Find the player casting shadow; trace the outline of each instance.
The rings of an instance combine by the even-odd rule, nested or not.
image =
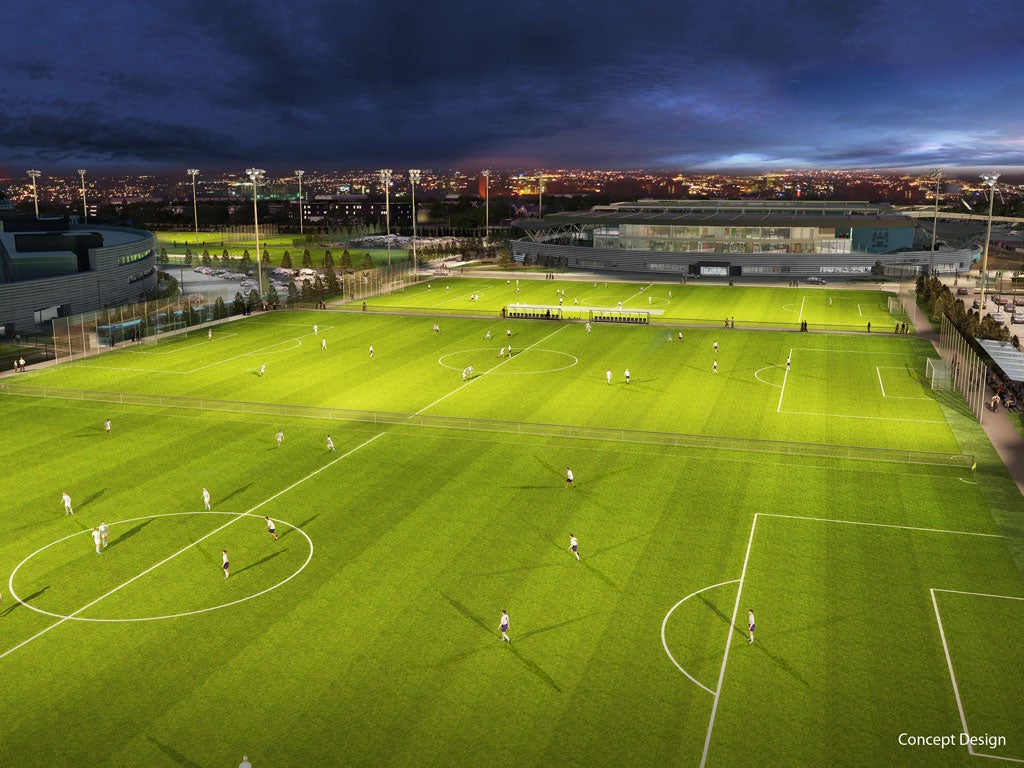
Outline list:
[[[542,681],[557,692],[561,693],[562,690],[555,680],[536,663],[522,654],[515,644],[509,644],[508,649],[518,659],[536,676]]]
[[[442,595],[449,604],[465,617],[472,621],[480,627],[488,634],[493,634],[494,628],[490,626],[480,617],[459,601],[442,592]]]
[[[100,490],[92,494],[88,497],[76,505],[79,509],[83,508],[99,498],[104,494],[106,489],[100,489]]]
[[[108,549],[112,548],[118,545],[122,542],[132,537],[155,520],[155,518],[151,518],[134,526],[123,534],[110,541],[108,545]]]
[[[219,505],[224,503],[228,501],[238,495],[246,491],[251,485],[251,483],[247,483],[247,484],[238,488],[231,492],[227,495],[217,500]]]
[[[27,603],[41,595],[51,587],[48,585],[27,596],[23,597],[18,601],[13,602],[0,616],[6,616],[9,614],[23,603]]]
[[[306,526],[320,516],[320,512],[300,523],[293,528],[288,526],[280,535],[280,538],[284,538],[290,534],[296,529],[305,529]]]
[[[182,754],[172,747],[162,743],[149,735],[148,740],[152,743],[166,755],[177,764],[186,768],[203,768],[205,767]]]
[[[265,557],[246,566],[234,572],[235,577],[236,576],[248,570],[262,565],[277,557],[287,551],[287,548],[282,548]]]

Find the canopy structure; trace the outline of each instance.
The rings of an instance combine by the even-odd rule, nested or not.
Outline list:
[[[1009,379],[1016,383],[1024,383],[1024,353],[1012,346],[1009,342],[990,340],[977,341]]]

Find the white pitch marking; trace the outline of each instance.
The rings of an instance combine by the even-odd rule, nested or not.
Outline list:
[[[781,386],[780,396],[777,409],[777,413],[782,413],[781,408],[782,403],[784,395],[785,388],[786,382],[787,384],[789,370],[788,368],[784,374],[783,382]],[[791,360],[793,349],[794,348],[790,348],[789,355],[786,359]]]
[[[969,733],[964,710],[958,688],[940,614],[935,595],[935,591],[933,588],[930,593],[940,633],[940,636],[950,675],[963,730],[963,733]]]
[[[702,588],[694,592],[677,602],[667,613],[663,621],[661,631],[661,636],[664,650],[672,662],[684,675],[701,688],[705,690],[710,694],[715,695],[714,691],[701,683],[684,669],[674,658],[669,649],[666,638],[666,627],[669,619],[674,611],[683,603],[695,596],[709,590],[729,584],[735,583],[739,580],[732,580]]]
[[[940,588],[934,588],[929,591],[981,597],[988,597],[992,598],[1019,601],[1024,601],[1024,597],[1001,595],[989,593],[982,593],[970,591],[966,591]]]
[[[798,316],[798,322],[802,320],[803,311],[805,306],[806,296],[802,297],[800,308],[800,312]]]
[[[762,516],[805,521],[810,521],[884,528],[948,534],[996,538],[1008,538],[1001,534],[962,531],[947,529],[941,529],[869,522],[790,515],[779,513],[756,513]]]
[[[767,381],[761,378],[758,374],[763,371],[780,367],[781,366],[776,365],[771,366],[767,366],[759,369],[754,372],[754,375],[757,380],[770,386],[781,387],[782,385]]]
[[[943,420],[909,419],[894,417],[887,417],[845,414],[827,413],[799,412],[778,411],[787,415],[795,415],[810,416],[828,418],[848,418],[876,420],[910,423],[933,424],[946,424],[947,422]]]
[[[72,619],[79,614],[142,577],[170,560],[263,506],[288,491],[384,435],[382,432],[321,467],[243,513],[239,514],[223,525],[200,538],[156,564],[150,567],[96,599],[90,602],[1,654],[0,660],[67,621]],[[13,572],[7,586],[12,587]]]
[[[734,609],[730,622],[725,651],[715,692],[711,716],[707,731],[700,763],[700,767],[704,768],[707,758],[718,706],[720,699],[728,657],[734,632],[737,615],[741,601],[743,585],[748,564],[758,517],[760,513],[755,513],[752,524],[740,577]]]
[[[879,366],[876,366],[876,372],[880,386],[883,398],[887,396],[884,389],[884,384],[883,384]]]

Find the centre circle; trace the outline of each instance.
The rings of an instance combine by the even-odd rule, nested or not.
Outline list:
[[[451,370],[462,371],[467,365],[473,365],[478,374],[499,375],[522,375],[552,373],[570,368],[578,364],[578,358],[571,354],[561,351],[532,348],[515,351],[512,358],[499,357],[499,347],[488,347],[462,350],[448,353],[437,359],[440,365]],[[520,369],[531,364],[538,366],[528,370],[504,370],[501,365],[514,359]],[[541,367],[546,357],[551,362],[545,367]],[[489,360],[492,368],[483,367]],[[531,363],[523,363],[527,359]]]
[[[311,538],[300,527],[274,517],[274,522],[300,533],[308,545],[308,554],[300,566],[292,573],[275,584],[247,596],[216,605],[180,613],[152,616],[142,616],[130,618],[93,618],[78,616],[74,613],[64,614],[44,610],[22,600],[18,595],[14,587],[14,579],[20,569],[33,558],[51,547],[78,536],[88,536],[89,530],[83,530],[56,540],[40,548],[26,557],[13,569],[8,582],[8,588],[10,595],[17,603],[38,613],[62,620],[109,623],[120,623],[142,621],[152,621],[177,618],[204,613],[229,607],[259,597],[284,585],[303,571],[312,559],[314,548]],[[247,513],[208,511],[194,511],[148,515],[112,522],[110,526],[168,517],[206,515],[224,515],[236,518],[247,517],[262,521],[264,516]],[[158,567],[153,566],[123,584],[119,589]],[[112,591],[78,610],[83,611],[114,592]]]

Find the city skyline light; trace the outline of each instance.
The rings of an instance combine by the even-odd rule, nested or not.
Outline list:
[[[434,6],[410,2],[206,3],[135,5],[91,2],[53,9],[23,0],[13,0],[7,11],[9,39],[0,56],[4,121],[0,122],[0,177],[24,176],[24,168],[156,171],[260,165],[274,173],[289,168],[673,168],[741,173],[805,168],[866,169],[1024,170],[1024,45],[1019,38],[1024,6],[1011,0],[843,3],[742,1],[734,4],[573,2],[490,7],[461,0]]]

